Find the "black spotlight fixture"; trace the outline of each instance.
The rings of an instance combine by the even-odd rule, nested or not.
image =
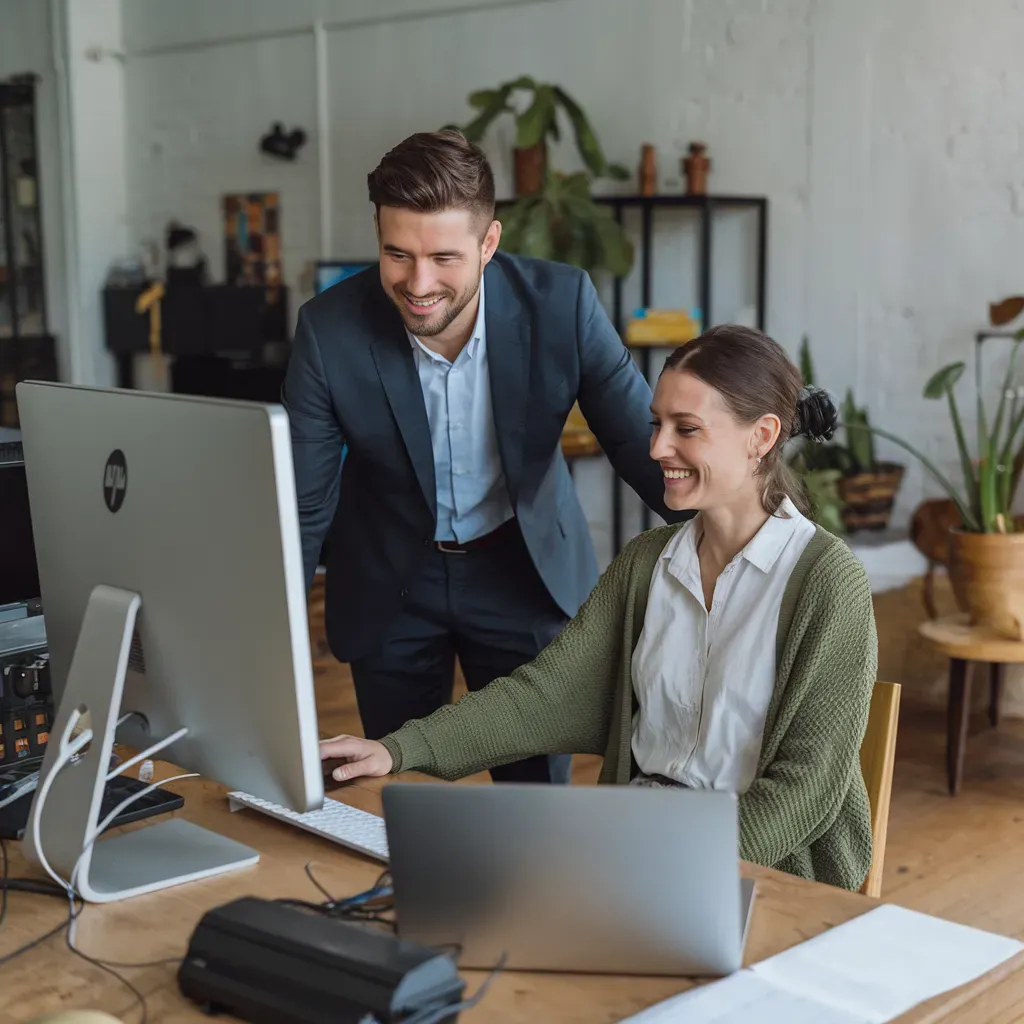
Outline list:
[[[259,148],[265,154],[285,160],[294,160],[299,149],[305,144],[307,137],[305,131],[297,127],[291,131],[286,133],[281,123],[277,122],[272,125],[272,130],[261,138]]]

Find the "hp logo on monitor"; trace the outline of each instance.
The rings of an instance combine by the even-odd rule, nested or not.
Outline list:
[[[103,489],[105,504],[112,513],[116,513],[122,505],[126,494],[127,476],[126,460],[122,451],[118,449],[112,452],[106,463],[104,474]]]

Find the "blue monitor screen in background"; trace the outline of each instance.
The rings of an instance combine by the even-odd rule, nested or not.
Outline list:
[[[319,261],[316,266],[315,293],[320,294],[328,288],[351,276],[373,265],[373,261],[360,262],[350,261]]]

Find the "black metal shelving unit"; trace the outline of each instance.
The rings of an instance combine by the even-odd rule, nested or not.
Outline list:
[[[14,388],[18,381],[26,378],[57,379],[55,340],[49,333],[47,324],[42,221],[39,188],[39,159],[36,126],[36,77],[29,74],[0,81],[0,426],[18,427]]]
[[[699,219],[697,275],[697,288],[702,320],[701,329],[714,325],[713,306],[712,258],[714,235],[713,221],[716,211],[753,210],[757,215],[756,321],[762,331],[766,323],[767,278],[768,198],[761,196],[658,194],[653,196],[631,195],[594,196],[595,202],[610,207],[616,222],[624,224],[626,210],[638,210],[640,214],[639,264],[640,274],[640,307],[652,306],[653,234],[655,216],[658,210],[692,210]],[[626,342],[623,303],[623,280],[615,277],[613,284],[611,319],[624,344],[634,355],[645,378],[650,376],[652,345],[631,346]],[[612,555],[616,555],[622,548],[622,503],[621,482],[616,474],[612,484]],[[651,510],[644,504],[641,513],[642,529],[650,527]],[[498,209],[512,205],[514,199],[497,202]]]
[[[623,224],[625,210],[640,210],[640,243],[638,247],[641,291],[640,306],[652,306],[652,247],[654,218],[658,209],[691,210],[699,217],[699,248],[697,266],[697,289],[703,329],[713,325],[713,287],[711,268],[713,248],[713,217],[718,210],[754,210],[757,215],[757,242],[756,309],[757,326],[763,330],[766,321],[767,275],[768,199],[759,196],[704,195],[656,195],[652,196],[595,196],[595,201],[610,207],[617,222]],[[630,346],[626,343],[623,304],[623,279],[616,278],[613,283],[612,320],[624,343],[634,354],[645,377],[649,379],[653,346]],[[615,475],[612,486],[612,534],[613,556],[622,548],[622,502],[621,481]],[[650,509],[644,504],[641,513],[642,529],[650,527]]]

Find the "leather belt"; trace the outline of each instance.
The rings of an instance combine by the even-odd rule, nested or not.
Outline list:
[[[494,530],[482,536],[463,543],[452,541],[434,541],[433,545],[438,551],[448,554],[463,554],[492,547],[509,539],[513,533],[518,533],[518,521],[513,517]]]

